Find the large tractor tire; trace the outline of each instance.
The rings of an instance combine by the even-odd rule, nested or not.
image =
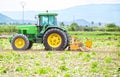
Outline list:
[[[70,35],[66,32],[67,39],[67,43],[66,48],[67,46],[69,50],[70,42]]]
[[[27,50],[30,44],[30,43],[28,39],[25,35],[21,34],[18,34],[14,36],[11,41],[12,48],[15,50]]]
[[[29,41],[29,45],[27,49],[31,49],[32,45],[33,47],[33,42],[31,41]]]
[[[66,33],[63,31],[59,29],[53,28],[54,29],[50,29],[47,31],[46,32],[43,37],[43,43],[45,47],[46,50],[63,50],[67,47],[68,43],[68,39]]]

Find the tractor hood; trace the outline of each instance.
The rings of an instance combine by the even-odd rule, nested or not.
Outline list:
[[[25,34],[37,34],[37,27],[34,25],[20,25],[18,26],[17,27],[18,33]]]
[[[17,27],[18,31],[19,29],[22,30],[28,30],[33,29],[31,30],[36,29],[36,26],[34,25],[20,25],[18,26]]]

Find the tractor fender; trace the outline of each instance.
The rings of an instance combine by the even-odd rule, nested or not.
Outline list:
[[[53,27],[47,27],[42,36],[43,37],[45,33],[50,29],[54,29],[52,28],[63,30],[61,31],[67,32],[66,29],[59,27],[51,26]],[[43,42],[43,38],[42,39],[42,44]]]
[[[55,28],[58,29],[62,30],[62,31],[66,32],[66,29],[62,27],[56,27],[52,26],[54,27],[47,27],[44,33],[48,30],[51,29]]]
[[[43,34],[43,37],[45,33],[49,30],[54,28],[55,29],[59,29],[65,32],[68,32],[66,30],[59,27],[51,26],[53,27],[47,27]],[[42,37],[42,39],[43,39],[43,38]]]

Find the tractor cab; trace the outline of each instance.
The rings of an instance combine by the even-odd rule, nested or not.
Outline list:
[[[42,13],[38,15],[38,26],[57,26],[57,19],[56,18],[57,14],[55,13]]]
[[[38,21],[37,25],[38,33],[38,37],[42,37],[44,33],[47,29],[47,28],[54,27],[58,27],[57,22],[57,17],[56,19],[57,14],[55,13],[50,13],[46,12],[48,13],[40,13],[37,18],[38,18],[37,21]]]

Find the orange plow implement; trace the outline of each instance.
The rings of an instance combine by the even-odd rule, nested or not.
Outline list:
[[[71,38],[71,40],[69,50],[76,51],[89,51],[90,49],[91,47],[92,49],[92,42],[91,41],[87,39],[85,47],[84,45],[81,41],[77,40],[73,35]]]

